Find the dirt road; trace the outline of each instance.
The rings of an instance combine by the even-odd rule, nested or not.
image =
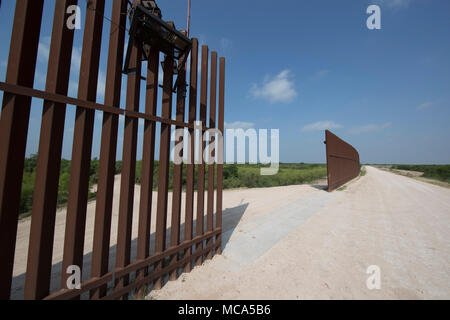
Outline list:
[[[368,167],[366,176],[350,183],[346,190],[329,193],[323,190],[323,186],[306,185],[258,189],[224,191],[223,234],[223,255],[219,256],[168,284],[161,291],[153,291],[149,298],[162,299],[376,299],[384,298],[417,299],[425,298],[450,299],[450,190],[413,179]],[[12,295],[14,299],[23,299],[23,291],[30,218],[19,223]],[[65,209],[57,212],[51,287],[53,291],[60,289],[62,249],[64,240]],[[83,275],[84,280],[90,275],[90,267],[95,201],[88,204]],[[381,290],[369,290],[366,285],[367,278],[366,269],[372,265],[377,265],[381,272]],[[121,177],[116,177],[112,227],[111,246],[115,246],[117,235],[118,194]],[[137,236],[139,189],[138,185],[135,190],[133,238]],[[114,268],[115,256],[111,249],[110,269]],[[132,261],[136,253],[136,241],[132,242]]]
[[[150,297],[156,299],[432,299],[450,299],[450,190],[398,175],[368,167],[367,175],[351,183],[345,191],[337,191],[331,194],[310,186],[297,186],[226,193],[229,203],[240,198],[243,204],[249,204],[236,227],[227,233],[231,236],[222,254],[174,282],[169,282],[162,290],[151,293]],[[380,271],[381,289],[369,290],[366,283],[368,277],[367,268],[372,265],[378,266]]]

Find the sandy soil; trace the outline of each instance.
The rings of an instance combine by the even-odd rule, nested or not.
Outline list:
[[[385,298],[416,299],[427,298],[450,299],[450,190],[373,168],[368,166],[366,176],[350,183],[345,191],[326,192],[323,185],[307,185],[257,189],[224,191],[223,238],[223,254],[195,269],[189,274],[184,274],[176,281],[170,282],[161,290],[152,292],[148,298],[155,299],[373,299]],[[15,300],[23,298],[23,289],[30,222],[29,218],[19,223],[12,296]],[[61,264],[65,223],[65,209],[57,212],[51,287],[53,291],[60,289]],[[89,278],[95,202],[88,205],[83,278]],[[371,265],[378,265],[381,270],[381,290],[369,290],[366,286],[366,268]],[[111,245],[115,246],[117,235],[117,215],[119,202],[114,201]],[[137,236],[139,194],[140,190],[137,185],[135,192],[133,239]],[[115,198],[117,200],[121,177],[116,177]],[[110,269],[114,267],[114,246],[111,250]],[[133,240],[132,261],[136,253],[136,242]],[[156,219],[152,218],[152,233]],[[156,208],[156,194],[153,207]]]
[[[423,172],[404,170],[398,170],[392,169],[389,167],[377,167],[380,169],[390,172],[413,178],[417,180],[433,184],[442,187],[446,188],[450,188],[450,184],[446,182],[442,181],[436,179],[423,177]]]
[[[224,205],[223,226],[230,231],[240,222],[245,222],[258,216],[278,208],[280,203],[289,203],[299,198],[306,197],[317,189],[305,185],[266,189],[231,190],[224,192]],[[25,279],[31,222],[31,216],[19,221],[16,245],[11,299],[23,299],[23,294]],[[55,292],[61,288],[61,262],[63,257],[64,235],[66,219],[66,208],[62,208],[56,213],[55,232],[53,247],[52,271],[50,291]],[[87,207],[86,230],[84,248],[83,280],[89,279],[92,247],[96,202],[91,200]],[[117,232],[120,186],[120,174],[115,177],[113,208],[110,247],[109,270],[115,269],[115,246],[117,242]],[[136,184],[134,196],[131,261],[136,259],[139,206],[140,198],[140,186]],[[153,192],[151,228],[152,235],[151,240],[151,252],[154,252],[154,234],[156,226],[155,214],[157,203],[157,192]],[[168,229],[166,242],[169,247],[172,201],[172,194],[169,193],[167,225]],[[184,220],[185,194],[182,198],[181,239],[184,239]],[[265,196],[267,189],[278,201],[272,202],[269,198],[261,203],[260,198]],[[197,193],[194,197],[194,208],[196,208]],[[317,183],[326,184],[325,180]],[[194,235],[196,230],[194,221]],[[205,213],[206,211],[206,200],[205,202]]]
[[[319,189],[303,186],[264,190],[250,190],[241,194],[242,202],[250,204],[233,233],[221,256],[217,256],[211,261],[174,281],[168,283],[161,291],[153,291],[148,298],[157,299],[433,299],[450,299],[450,190],[367,166],[367,175],[349,184],[348,189],[329,194]],[[381,290],[368,290],[366,283],[368,277],[367,268],[372,265],[379,266],[381,273]],[[288,219],[294,226],[290,228],[284,228],[284,236],[268,245],[264,240],[282,229],[278,221],[282,219]],[[266,222],[272,229],[265,228],[263,223],[251,226],[251,222],[257,220],[254,205],[259,206],[258,217],[268,216]],[[292,202],[279,196],[288,194],[293,189],[298,191]],[[273,206],[286,209],[274,214]],[[227,194],[226,199],[235,198],[237,194]],[[303,204],[314,197],[318,200]],[[253,204],[258,194],[257,204]],[[239,251],[247,251],[247,256]],[[238,240],[247,235],[244,241]],[[258,250],[263,245],[264,250]]]
[[[424,173],[423,172],[408,170],[392,169],[393,172],[399,173],[403,175],[415,177],[419,177],[423,176]]]

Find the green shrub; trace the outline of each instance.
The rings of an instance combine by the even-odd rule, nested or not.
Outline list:
[[[423,172],[423,177],[434,179],[450,183],[450,165],[393,165],[391,169],[405,170]]]
[[[318,179],[326,177],[326,165],[320,164],[303,164],[280,164],[279,172],[275,175],[271,176],[261,176],[260,169],[265,166],[260,164],[255,165],[241,164],[243,165],[231,164],[225,164],[223,167],[223,189],[242,188],[255,188],[281,186],[310,183]],[[20,208],[20,214],[30,212],[32,208],[37,155],[33,155],[25,161]],[[57,204],[60,206],[66,204],[68,199],[70,183],[70,168],[71,164],[70,160],[62,159],[60,172]],[[98,182],[98,177],[99,163],[98,159],[92,159],[89,174],[89,190]],[[159,178],[159,162],[155,161],[154,165],[153,180],[153,189],[157,190]],[[139,185],[142,181],[142,161],[136,161],[136,169],[135,182]],[[169,189],[172,189],[173,181],[173,165],[169,165]],[[186,184],[186,178],[187,166],[183,164],[182,184],[185,189]],[[194,188],[197,189],[198,171],[198,166],[194,166]],[[122,161],[117,161],[115,165],[115,173],[120,174],[122,167]],[[205,169],[205,190],[208,185],[208,167],[206,164]],[[97,195],[93,192],[89,191],[88,197],[91,199]],[[215,166],[215,187],[217,184],[217,166]]]
[[[32,210],[33,197],[35,186],[35,180],[37,156],[32,154],[29,158],[25,159],[24,164],[24,169],[22,186],[20,204],[20,213],[23,217]],[[60,171],[58,187],[57,204],[59,206],[66,204],[68,199],[70,183],[70,171],[71,161],[62,158],[60,165]],[[98,181],[98,170],[99,162],[96,158],[91,161],[89,184],[89,189],[91,189]],[[88,197],[90,199],[94,198],[97,195],[89,190]]]

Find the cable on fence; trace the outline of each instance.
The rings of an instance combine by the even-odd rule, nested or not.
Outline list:
[[[129,32],[129,29],[120,25],[116,23],[111,19],[107,17],[102,13],[98,12],[99,11],[92,7],[91,8],[92,0],[85,0],[87,5],[87,9],[96,12],[94,13],[98,15],[101,17],[105,20],[109,21],[112,25],[114,25],[123,30]],[[131,6],[131,2],[128,0],[127,1]]]

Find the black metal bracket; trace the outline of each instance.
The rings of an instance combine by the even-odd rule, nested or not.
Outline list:
[[[134,71],[129,67],[132,50],[136,42],[142,47],[143,56],[143,60],[148,60],[145,48],[152,47],[158,48],[162,52],[175,60],[178,60],[177,69],[178,76],[176,80],[172,91],[176,92],[180,85],[180,79],[179,75],[183,72],[188,57],[192,47],[192,41],[179,31],[165,22],[152,12],[141,5],[138,4],[130,9],[129,14],[130,21],[129,40],[123,71],[124,74],[128,74]]]

